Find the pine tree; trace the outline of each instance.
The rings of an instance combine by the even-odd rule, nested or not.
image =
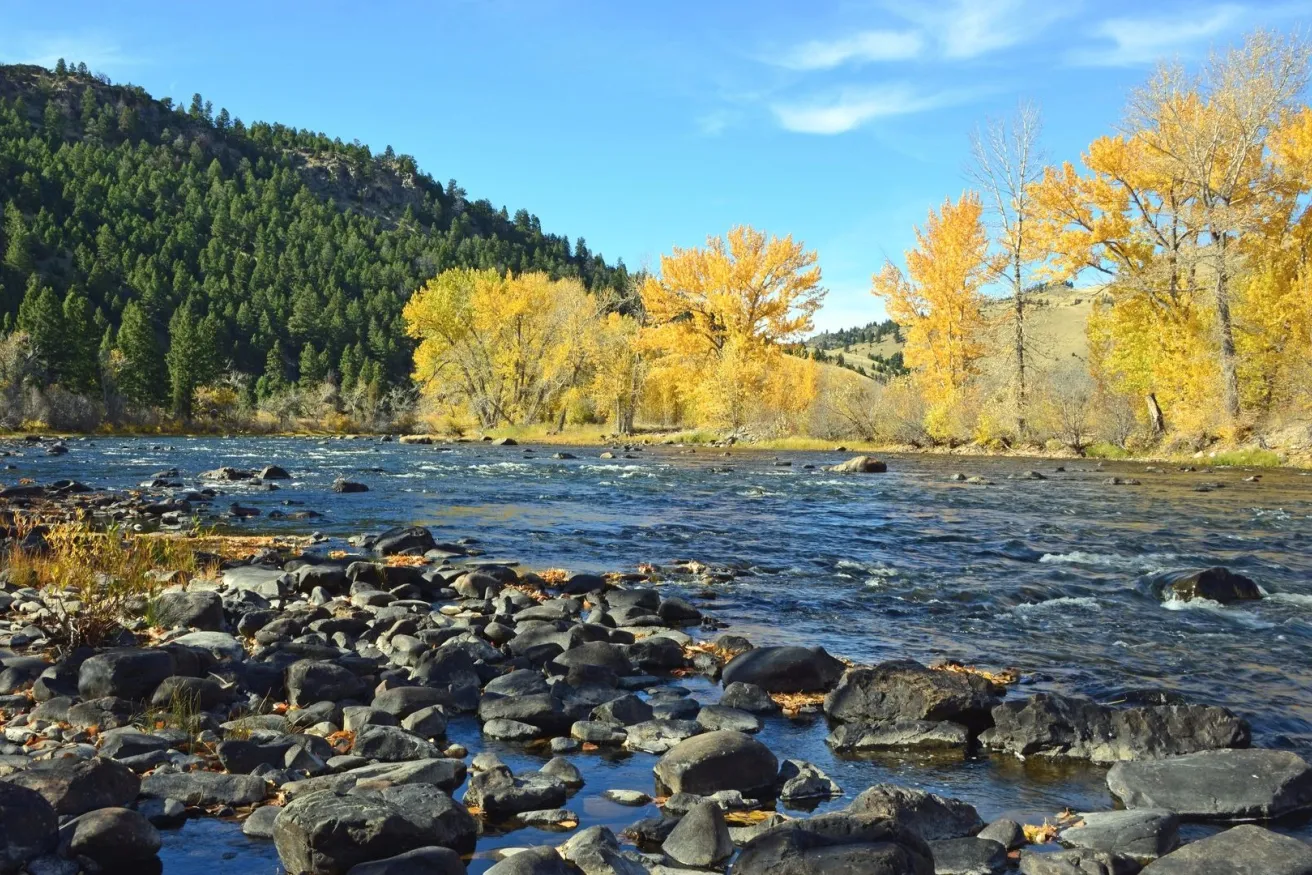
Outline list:
[[[169,347],[166,357],[170,383],[173,415],[180,420],[189,421],[192,413],[192,401],[197,381],[194,365],[194,358],[196,351],[196,325],[189,305],[184,303],[176,309],[169,323]]]
[[[152,324],[146,312],[136,301],[128,303],[124,309],[117,338],[117,347],[122,359],[117,377],[118,384],[125,398],[139,404],[159,404],[163,399],[166,375],[164,359]]]
[[[64,325],[62,308],[53,290],[41,284],[38,277],[32,276],[18,313],[18,328],[29,335],[34,349],[45,370],[47,379],[56,381],[60,376],[60,366],[65,343]]]
[[[62,308],[64,341],[61,354],[60,371],[63,384],[72,391],[85,394],[95,391],[99,385],[98,335],[90,302],[80,291],[73,289],[65,297]]]

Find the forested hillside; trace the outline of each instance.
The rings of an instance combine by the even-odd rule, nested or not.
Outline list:
[[[538,219],[522,209],[512,217],[485,200],[472,200],[453,181],[442,187],[409,157],[277,124],[245,123],[196,94],[187,106],[153,98],[139,87],[118,85],[63,63],[52,72],[36,66],[0,66],[0,252],[0,317],[5,333],[18,326],[28,335],[47,382],[96,398],[110,389],[129,403],[191,405],[192,389],[228,374],[248,396],[269,397],[293,385],[330,385],[378,398],[391,387],[408,386],[414,346],[404,333],[401,308],[415,288],[447,268],[462,267],[540,271],[623,293],[630,285],[623,264],[612,267],[579,240],[543,232]]]

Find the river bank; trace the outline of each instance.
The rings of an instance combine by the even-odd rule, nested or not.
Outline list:
[[[956,850],[996,853],[976,831],[987,820],[1062,827],[1061,810],[1110,811],[1109,758],[1182,752],[1173,744],[1298,749],[1310,697],[1295,667],[1307,652],[1298,580],[1306,580],[1307,486],[1296,472],[1137,473],[1133,487],[1130,467],[1029,471],[1005,460],[980,460],[981,484],[957,481],[933,459],[894,457],[890,474],[836,475],[822,470],[848,454],[743,454],[737,459],[674,447],[631,448],[630,459],[556,459],[550,448],[306,440],[227,441],[207,439],[176,444],[73,442],[68,454],[10,457],[38,486],[79,471],[93,485],[131,484],[136,495],[112,495],[130,529],[150,504],[211,491],[186,517],[251,536],[323,530],[304,556],[272,552],[194,581],[170,600],[208,603],[202,626],[134,633],[137,648],[169,651],[226,689],[221,707],[198,719],[207,744],[121,713],[152,749],[141,786],[178,783],[190,764],[252,788],[239,771],[211,772],[218,745],[252,741],[275,772],[304,767],[306,775],[263,777],[262,803],[296,803],[298,780],[335,784],[360,765],[354,745],[424,789],[384,796],[372,783],[345,797],[352,815],[378,816],[419,793],[429,809],[446,793],[481,826],[467,867],[481,872],[506,848],[575,842],[569,871],[676,865],[663,835],[688,810],[710,861],[723,851],[720,816],[736,849],[764,824],[803,831],[931,810],[934,824],[975,813]],[[644,751],[721,732],[742,732],[775,759],[734,736],[733,757],[750,750],[774,777],[727,791],[713,811],[656,786],[654,771],[671,751]],[[219,868],[187,849],[222,847],[245,872],[272,863],[278,849],[241,836],[247,805],[221,799],[191,806],[185,827],[160,833],[166,872]],[[1135,587],[1113,597],[1117,547],[1177,567],[1224,562],[1259,580],[1262,598],[1225,604],[1168,597],[1166,572],[1139,572]],[[15,755],[34,761],[59,751],[105,756],[106,739],[43,717],[4,728],[46,737]],[[732,675],[754,659],[810,674],[801,694],[742,691]],[[41,608],[11,585],[6,616],[14,660],[52,659],[39,637],[13,647]],[[389,696],[437,696],[445,733],[420,736],[402,715],[380,716]],[[843,791],[792,807],[782,798],[787,780],[832,789],[808,768],[779,781],[785,760],[803,760]],[[308,659],[335,679],[322,702],[293,696],[291,664]],[[403,521],[432,526],[399,552],[359,534]],[[955,662],[1018,670],[1004,692],[983,676],[909,666],[908,656],[926,667]],[[510,815],[482,796],[556,799],[551,778],[565,784],[563,802]],[[303,709],[314,724],[226,728],[237,707],[290,721]],[[1173,558],[1145,541],[1122,542],[1151,518],[1174,531]],[[1190,813],[1175,833],[1190,841],[1218,831],[1217,818]],[[1061,841],[1023,847],[1024,872],[1048,862]],[[1076,507],[1088,525],[1038,530],[1026,515],[1058,521]],[[287,467],[288,479],[233,477],[229,468]],[[76,709],[82,668],[54,667]],[[368,745],[415,751],[422,741],[437,755],[388,760]],[[301,506],[325,514],[302,522],[268,518]],[[338,476],[368,483],[366,493],[331,493]],[[141,488],[166,460],[179,469],[157,486]],[[653,818],[614,849],[606,836]],[[988,588],[952,587],[962,573],[987,579]],[[897,833],[893,843],[915,857],[918,838]],[[957,567],[932,586],[929,561]],[[465,779],[431,771],[459,759]],[[263,511],[260,517],[232,517],[230,504]],[[1235,508],[1263,507],[1235,527]],[[530,872],[561,858],[526,857]],[[1006,727],[1048,727],[1042,739]],[[758,655],[730,670],[748,643]],[[1170,843],[1169,817],[1151,833]],[[807,554],[825,563],[788,571]],[[988,872],[1021,864],[1003,854]],[[1222,549],[1234,529],[1249,540]]]

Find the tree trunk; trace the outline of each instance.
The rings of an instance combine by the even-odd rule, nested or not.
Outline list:
[[[1025,351],[1025,304],[1022,286],[1021,264],[1018,258],[1014,263],[1014,282],[1015,286],[1014,305],[1015,315],[1014,338],[1014,353],[1016,358],[1017,374],[1016,396],[1018,437],[1024,438],[1027,431],[1027,381]]]
[[[1220,336],[1220,360],[1224,408],[1231,423],[1237,421],[1241,412],[1237,368],[1237,360],[1228,290],[1228,271],[1226,263],[1226,237],[1223,235],[1218,238],[1220,253],[1218,261],[1215,292],[1217,317]]]
[[[1154,436],[1159,436],[1163,434],[1165,430],[1164,418],[1159,404],[1154,393],[1149,393],[1146,397],[1146,401],[1148,409],[1150,427]]]

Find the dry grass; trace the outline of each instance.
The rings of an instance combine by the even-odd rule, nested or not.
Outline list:
[[[930,666],[932,670],[973,675],[980,677],[995,685],[1004,687],[1013,685],[1019,681],[1019,671],[1014,668],[1006,668],[999,671],[992,671],[973,666],[969,666],[953,660],[947,660]]]
[[[770,697],[782,710],[785,716],[796,716],[804,712],[815,710],[823,705],[826,694],[821,692],[812,692],[810,693],[769,693]]]

